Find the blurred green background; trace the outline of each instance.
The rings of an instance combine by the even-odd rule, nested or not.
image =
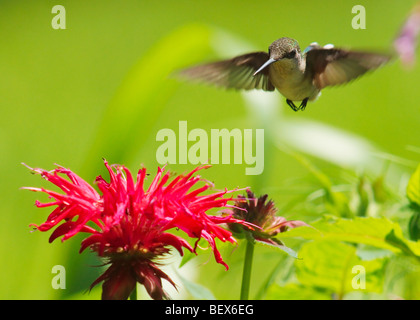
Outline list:
[[[296,204],[316,189],[307,169],[285,150],[291,148],[303,154],[326,173],[333,175],[341,169],[378,175],[384,167],[383,158],[390,163],[388,179],[395,189],[402,190],[419,157],[420,99],[419,80],[420,62],[407,71],[398,60],[346,86],[325,89],[318,101],[309,104],[304,112],[293,112],[277,92],[259,96],[179,81],[169,75],[174,70],[200,62],[226,58],[253,50],[266,50],[271,42],[285,35],[297,39],[303,49],[313,41],[354,48],[388,49],[415,1],[376,0],[342,1],[185,1],[64,1],[0,1],[0,161],[2,168],[0,172],[0,239],[2,255],[0,267],[0,299],[96,299],[100,290],[86,294],[86,289],[100,273],[100,268],[90,267],[101,263],[90,253],[77,254],[82,236],[66,242],[48,243],[49,233],[31,232],[30,223],[43,223],[50,209],[38,209],[33,205],[36,199],[47,202],[46,196],[18,189],[24,186],[51,187],[38,176],[31,175],[21,163],[50,170],[56,163],[71,169],[89,182],[104,171],[102,156],[112,163],[121,163],[136,172],[143,163],[152,175],[157,171],[156,150],[160,144],[155,138],[160,129],[169,128],[177,132],[179,120],[187,120],[189,129],[201,128],[209,132],[213,128],[266,128],[265,170],[261,176],[246,176],[245,165],[215,165],[201,174],[218,188],[252,187],[258,194],[267,192],[287,219],[316,219]],[[243,248],[219,245],[231,268],[228,273],[206,252],[194,268],[195,281],[207,287],[219,299],[237,299],[239,294]],[[268,249],[257,248],[251,296],[256,294],[258,284],[279,260]],[[54,290],[51,285],[53,265],[66,266],[67,290]],[[366,30],[354,30],[351,25],[353,5],[362,4],[366,9]],[[59,4],[66,8],[66,30],[52,29],[52,7]],[[168,165],[170,171],[182,173],[194,165]],[[192,297],[181,288],[180,298]]]

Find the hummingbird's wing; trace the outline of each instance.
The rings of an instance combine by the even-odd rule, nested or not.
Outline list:
[[[366,52],[352,51],[334,48],[325,48],[319,47],[308,50],[306,57],[306,63],[305,76],[311,76],[315,85],[320,89],[326,87],[345,83],[360,76],[369,70],[376,69],[390,60],[391,56],[384,54]]]
[[[270,58],[267,52],[254,52],[235,57],[231,59],[196,66],[182,70],[177,74],[180,76],[192,80],[197,80],[208,83],[227,88],[243,89],[247,90],[254,89],[261,89],[267,91],[273,91],[274,87],[269,79],[268,72],[268,67],[254,76],[252,75]]]

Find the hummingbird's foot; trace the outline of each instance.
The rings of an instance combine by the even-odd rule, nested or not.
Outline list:
[[[299,110],[303,110],[301,111],[305,110],[307,103],[309,99],[310,98],[305,98],[301,103],[299,107]]]
[[[294,102],[288,99],[286,99],[287,104],[292,108],[292,110],[296,111],[295,112],[299,110],[298,106],[297,108],[296,105],[293,103]]]

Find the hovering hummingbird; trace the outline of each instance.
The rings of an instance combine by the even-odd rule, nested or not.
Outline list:
[[[336,48],[332,45],[322,47],[315,42],[311,44],[302,52],[297,41],[286,36],[273,42],[269,47],[268,52],[255,52],[242,55],[226,60],[191,67],[180,71],[179,75],[191,79],[200,80],[223,87],[248,90],[253,89],[261,89],[265,91],[272,91],[276,88],[286,99],[287,104],[295,111],[304,110],[309,100],[313,102],[320,94],[321,90],[327,86],[343,84],[362,75],[369,70],[375,69],[389,61],[391,57],[386,54],[347,50]],[[301,101],[298,108],[293,101]]]

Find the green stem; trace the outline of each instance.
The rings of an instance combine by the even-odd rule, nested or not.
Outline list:
[[[137,282],[134,288],[129,297],[130,300],[137,300]]]
[[[252,240],[248,240],[246,245],[246,249],[244,263],[242,282],[241,292],[240,299],[243,300],[248,300],[249,296],[251,273],[253,257],[254,248],[254,244]]]

